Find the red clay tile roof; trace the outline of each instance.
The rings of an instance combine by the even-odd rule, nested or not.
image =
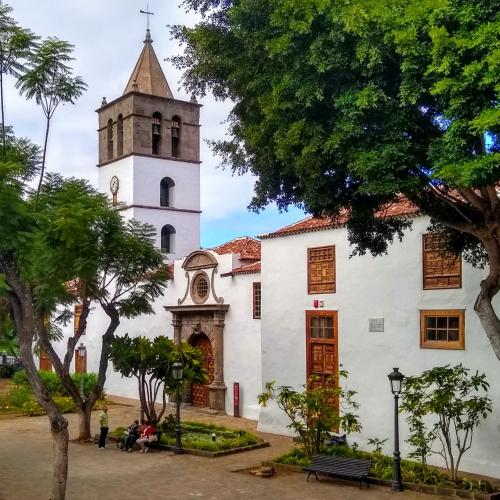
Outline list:
[[[347,221],[349,217],[349,213],[346,209],[336,216],[311,216],[267,234],[258,236],[263,239],[272,238],[335,228],[344,225]],[[376,217],[393,217],[405,215],[416,215],[418,212],[418,208],[405,198],[401,197],[394,202],[388,204],[376,213]]]
[[[211,249],[219,255],[232,253],[239,254],[241,260],[260,260],[261,256],[261,242],[251,237],[240,237]]]
[[[221,277],[231,276],[243,274],[247,274],[260,273],[261,269],[261,265],[260,261],[258,262],[253,263],[233,269],[231,272],[221,274]]]

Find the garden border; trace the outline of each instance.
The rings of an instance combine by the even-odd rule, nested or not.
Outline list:
[[[439,494],[445,496],[463,498],[467,498],[475,500],[500,500],[500,491],[488,493],[475,491],[460,490],[432,485],[403,482],[404,489],[429,494]],[[290,472],[299,472],[304,473],[304,467],[296,465],[286,464],[270,461],[263,461],[262,466],[272,467],[276,470],[280,470]],[[392,482],[388,480],[383,480],[370,477],[369,480],[370,484],[385,486],[391,486]]]
[[[186,454],[201,456],[211,458],[215,458],[219,457],[253,450],[268,447],[270,446],[270,442],[264,442],[237,448],[232,448],[215,452],[201,450],[189,448],[182,448],[183,452]],[[162,444],[158,444],[158,448],[170,451],[174,451],[176,449],[175,446],[168,445]]]

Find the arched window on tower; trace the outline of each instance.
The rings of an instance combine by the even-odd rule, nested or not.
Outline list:
[[[180,157],[180,145],[181,121],[178,116],[174,116],[172,119],[171,133],[172,147],[172,157]]]
[[[162,115],[158,112],[154,112],[152,119],[152,155],[160,155],[161,135],[161,131]]]
[[[161,251],[164,253],[174,253],[174,241],[176,232],[174,227],[168,224],[162,227],[161,234]]]
[[[166,177],[161,180],[160,187],[160,207],[170,207],[174,206],[174,189],[175,183],[170,177]]]
[[[108,161],[112,159],[113,159],[113,123],[112,119],[108,119],[107,130],[107,159]]]
[[[124,115],[120,114],[117,119],[117,156],[122,156],[123,154],[123,116]]]

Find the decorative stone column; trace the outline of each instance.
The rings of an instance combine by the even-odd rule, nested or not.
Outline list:
[[[172,325],[174,329],[174,340],[175,344],[180,345],[181,341],[182,321],[180,313],[172,312]]]
[[[223,336],[225,311],[218,310],[213,312],[213,336],[214,370],[214,381],[208,386],[209,392],[209,405],[210,409],[220,411],[225,411],[225,393],[227,388],[224,382],[223,363]]]

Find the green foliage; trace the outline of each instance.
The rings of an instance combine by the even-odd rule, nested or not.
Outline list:
[[[127,428],[122,426],[118,426],[118,427],[114,429],[109,432],[110,435],[116,438],[120,438],[123,437],[124,434],[128,432],[128,430]]]
[[[224,427],[207,424],[186,421],[182,423],[182,441],[183,447],[188,448],[214,452],[247,446],[259,443],[260,441],[257,437],[247,431],[239,430],[231,430]],[[175,445],[175,420],[173,420],[174,425],[172,426],[172,419],[167,417],[165,422],[158,426],[158,430],[162,430],[164,433],[161,438],[161,443],[172,446]],[[215,434],[215,441],[212,440],[212,434]]]
[[[450,476],[438,470],[431,467],[424,466],[420,463],[408,460],[401,460],[401,466],[402,478],[404,482],[420,483],[442,487],[455,488],[463,490],[487,492],[492,491],[492,487],[487,481],[470,479],[465,477],[460,478],[455,484]],[[362,451],[344,446],[328,446],[321,449],[321,453],[327,455],[371,460],[370,477],[385,480],[391,480],[393,472],[393,462],[392,457],[386,456],[378,452],[373,453]],[[281,464],[297,465],[301,467],[306,467],[310,465],[311,459],[306,455],[305,451],[302,447],[296,446],[290,451],[274,460]]]
[[[65,388],[57,374],[51,371],[39,371],[40,377],[45,387],[51,394],[59,396],[69,396],[66,388]],[[71,377],[77,386],[80,387],[80,380],[83,375],[83,380],[84,394],[87,395],[92,391],[97,383],[97,373],[87,373],[83,374],[77,373],[73,373]],[[25,387],[31,390],[29,382],[26,376],[26,372],[24,370],[20,370],[13,376],[13,383],[19,386]]]
[[[24,62],[29,56],[37,41],[37,37],[30,31],[19,26],[10,15],[12,8],[6,4],[0,1],[0,72],[1,120],[0,132],[2,136],[3,153],[5,156],[6,150],[6,132],[3,97],[4,93],[3,82],[6,75],[20,76],[25,69]]]
[[[474,431],[492,410],[492,403],[486,394],[489,387],[484,374],[469,374],[469,370],[460,364],[455,366],[448,365],[425,371],[419,376],[405,378],[401,409],[407,413],[407,420],[410,430],[409,444],[415,448],[412,456],[421,458],[422,467],[426,465],[427,456],[431,453],[436,453],[443,458],[453,481],[458,481],[458,469],[463,454],[471,448]],[[432,449],[434,442],[438,443],[437,451]]]
[[[374,447],[374,453],[381,453],[384,445],[387,441],[387,438],[382,440],[378,438],[369,438],[367,442],[368,444],[369,445]]]
[[[131,337],[126,333],[124,337],[116,337],[113,341],[110,348],[110,358],[116,371],[125,377],[135,376],[138,380],[141,404],[149,421],[156,423],[161,419],[166,407],[165,392],[171,392],[177,389],[178,383],[173,379],[171,367],[176,362],[182,362],[184,367],[182,380],[180,384],[181,391],[188,382],[204,382],[206,378],[201,351],[184,342],[177,346],[171,339],[161,335],[151,340],[146,337]],[[155,402],[158,396],[163,398],[163,406],[158,414],[155,408]]]
[[[304,0],[300,1],[280,0],[184,0],[186,7],[202,14],[202,19],[194,26],[172,26],[171,33],[184,48],[184,53],[171,59],[183,72],[183,85],[188,92],[203,96],[209,91],[218,99],[232,101],[227,138],[210,143],[214,152],[222,158],[222,165],[239,174],[250,173],[256,178],[250,209],[259,211],[272,202],[282,210],[293,204],[315,215],[350,215],[345,225],[354,254],[383,255],[396,238],[401,240],[412,222],[409,216],[391,216],[391,206],[405,198],[454,244],[449,249],[474,265],[490,267],[488,278],[483,281],[475,308],[495,353],[500,360],[500,322],[490,300],[500,291],[499,241],[494,236],[500,222],[497,187],[500,181],[500,37],[500,9],[497,1],[457,0]]]
[[[264,406],[270,401],[275,401],[279,408],[286,413],[291,422],[288,426],[299,436],[306,455],[310,457],[318,453],[329,432],[333,429],[343,429],[346,433],[357,432],[362,428],[357,416],[353,411],[357,409],[359,405],[353,399],[356,392],[340,386],[340,379],[347,379],[347,372],[341,370],[338,382],[333,378],[324,385],[319,384],[317,378],[311,377],[308,384],[301,393],[289,386],[281,386],[275,389],[275,382],[266,383],[266,390],[257,397],[260,405]],[[338,407],[333,403],[338,401]]]
[[[251,208],[258,210],[272,201],[282,208],[295,203],[314,213],[336,213],[347,205],[352,211],[352,220],[347,223],[350,239],[360,252],[384,253],[388,243],[408,225],[407,220],[381,220],[374,215],[402,192],[427,214],[446,225],[467,222],[468,218],[486,225],[488,215],[465,201],[445,196],[448,188],[473,188],[496,184],[500,177],[498,155],[500,120],[497,97],[500,81],[498,60],[500,19],[496,2],[399,0],[388,2],[380,0],[331,1],[243,0],[236,2],[185,0],[186,6],[205,15],[195,27],[173,26],[172,35],[186,47],[184,54],[172,60],[184,73],[184,87],[200,96],[210,91],[219,99],[231,98],[234,104],[229,117],[230,139],[213,144],[214,151],[222,155],[223,164],[240,173],[249,171],[257,177]],[[485,148],[485,133],[494,146]],[[464,210],[462,218],[452,205]]]
[[[61,414],[68,413],[72,413],[76,412],[76,407],[74,402],[71,397],[65,396],[54,396],[53,399],[56,406],[58,410]],[[28,401],[21,406],[21,413],[26,416],[38,416],[43,415],[46,413],[42,406],[35,400],[30,400],[32,401]],[[101,409],[106,403],[102,400],[98,400],[93,409]]]
[[[30,389],[23,386],[10,389],[6,395],[2,398],[2,402],[1,406],[5,407],[9,407],[19,409],[23,406],[23,404],[33,399],[33,395]]]

